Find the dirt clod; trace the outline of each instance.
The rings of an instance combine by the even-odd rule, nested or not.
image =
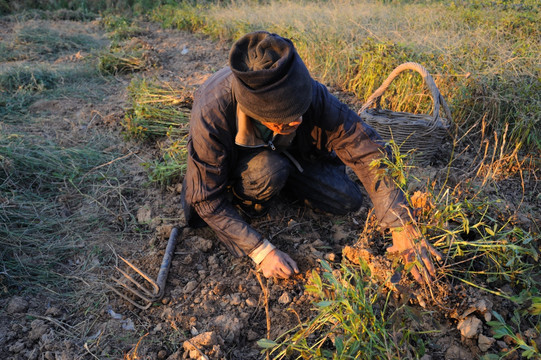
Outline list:
[[[279,298],[278,301],[281,304],[285,304],[283,305],[290,303],[292,301],[291,296],[288,292],[284,292]]]
[[[476,337],[479,333],[481,324],[481,320],[474,316],[473,316],[463,319],[465,320],[460,321],[457,327],[457,328],[461,333],[462,336],[469,339],[472,338]]]
[[[45,315],[47,315],[55,317],[61,316],[62,312],[58,307],[52,306],[46,310]]]
[[[47,324],[42,320],[41,319],[37,319],[32,321],[31,326],[31,330],[28,336],[32,340],[37,340],[39,339],[47,332],[48,328]]]
[[[19,296],[14,296],[10,301],[6,309],[7,313],[13,315],[13,314],[25,312],[28,308],[29,305],[27,301],[23,298]]]
[[[187,240],[188,242],[192,243],[195,248],[200,251],[205,253],[209,251],[212,247],[213,244],[211,240],[198,236],[195,236]]]
[[[478,345],[479,349],[483,352],[485,352],[493,345],[496,340],[494,338],[485,336],[486,335],[480,334],[478,340]]]
[[[185,293],[189,293],[193,292],[198,285],[198,282],[196,281],[189,281],[184,288],[183,292]]]

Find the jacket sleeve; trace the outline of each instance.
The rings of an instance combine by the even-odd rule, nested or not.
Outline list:
[[[224,114],[225,109],[215,108],[206,111],[194,103],[192,114],[188,147],[187,171],[183,184],[186,188],[186,201],[198,214],[216,233],[218,237],[234,255],[241,256],[249,254],[264,242],[259,233],[245,222],[227,198],[227,192],[230,164],[233,160],[233,139]]]
[[[339,158],[348,166],[352,168],[363,185],[373,203],[376,215],[382,228],[400,227],[410,220],[411,213],[403,193],[395,184],[392,178],[382,175],[384,171],[383,167],[377,168],[370,168],[371,162],[391,154],[377,133],[346,105],[342,103],[327,90],[325,86],[317,83],[315,96],[317,100],[314,109],[314,115],[322,129],[328,151],[334,151]]]

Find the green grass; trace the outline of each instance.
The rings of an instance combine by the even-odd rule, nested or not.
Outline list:
[[[158,82],[139,78],[134,78],[128,88],[128,93],[131,103],[131,107],[126,115],[124,125],[128,136],[135,138],[152,140],[160,137],[169,136],[181,136],[187,134],[189,127],[189,114],[193,99],[191,93],[181,88],[173,88],[171,84],[162,82]]]
[[[17,46],[23,46],[28,50],[41,55],[52,55],[56,57],[63,52],[85,49],[87,51],[98,48],[102,45],[98,40],[91,36],[83,34],[66,34],[53,29],[41,26],[35,26],[33,25],[24,27],[18,30],[14,42]]]
[[[133,0],[119,0],[115,1],[95,0],[51,0],[47,1],[31,0],[14,1],[4,0],[0,0],[0,15],[13,14],[20,20],[25,20],[37,18],[56,20],[71,20],[80,21],[91,20],[97,17],[96,13],[111,12],[133,14],[143,14],[157,5],[168,2],[169,1]]]
[[[146,79],[134,78],[127,89],[131,102],[131,107],[127,112],[123,123],[126,137],[139,140],[155,142],[161,141],[160,149],[161,159],[143,165],[149,170],[149,180],[163,186],[180,180],[184,174],[186,167],[186,159],[187,153],[186,149],[187,135],[189,128],[189,117],[193,99],[191,92],[181,88],[174,88],[171,84],[162,82],[152,81]]]
[[[100,20],[101,26],[108,32],[108,36],[111,40],[115,41],[119,41],[129,39],[143,34],[144,32],[142,28],[135,24],[132,18],[124,16],[118,15],[109,14],[105,16]]]
[[[311,284],[306,286],[306,293],[313,295],[316,299],[314,303],[317,316],[281,335],[275,342],[268,339],[261,340],[257,343],[267,350],[273,359],[380,359],[421,358],[425,352],[425,346],[422,336],[423,331],[418,330],[413,318],[408,316],[407,305],[396,306],[391,304],[391,294],[370,279],[371,275],[368,267],[365,263],[358,267],[344,264],[336,271],[327,262],[321,261],[322,271],[321,277],[316,271],[312,271]]]
[[[80,266],[71,261],[78,256],[86,256],[85,246],[87,234],[103,224],[104,217],[98,210],[84,205],[86,201],[84,195],[95,196],[96,186],[104,176],[105,172],[91,172],[94,168],[110,161],[117,155],[100,151],[110,143],[105,139],[96,139],[95,146],[84,144],[80,147],[64,148],[42,138],[18,133],[1,133],[0,138],[0,208],[0,242],[2,250],[0,256],[3,267],[2,288],[10,292],[36,292],[44,289],[59,295],[64,291],[73,291],[72,282],[64,274],[69,273],[74,276],[85,271]],[[79,213],[84,207],[85,213]]]
[[[6,67],[4,71],[0,71],[0,116],[4,122],[16,123],[28,120],[28,107],[37,100],[44,99],[59,99],[67,96],[71,97],[86,98],[93,95],[95,86],[103,85],[106,80],[100,76],[96,68],[92,63],[74,64],[54,66],[47,66],[43,64],[31,65],[27,63]]]
[[[356,94],[360,103],[365,100],[396,66],[407,61],[415,61],[424,65],[434,77],[439,88],[452,107],[455,123],[466,129],[484,116],[491,128],[500,133],[509,123],[512,143],[522,143],[531,149],[540,150],[541,89],[538,66],[541,55],[539,24],[540,17],[534,2],[529,0],[512,2],[505,6],[474,2],[451,6],[445,1],[430,4],[401,2],[388,4],[372,1],[360,3],[351,1],[309,2],[262,2],[242,1],[229,4],[162,6],[153,11],[152,18],[166,26],[204,33],[218,39],[231,41],[250,31],[265,29],[291,38],[312,74],[322,82]],[[396,81],[396,87],[390,89],[385,103],[394,110],[428,112],[431,108],[431,101],[416,79],[405,77]]]

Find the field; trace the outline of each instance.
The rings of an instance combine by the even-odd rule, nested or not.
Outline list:
[[[48,2],[47,7],[31,0],[17,5],[0,0],[0,151],[0,353],[4,359],[372,359],[541,359],[540,175],[541,135],[541,50],[540,15],[535,0],[492,2],[476,0],[430,2],[326,1],[142,2]],[[356,213],[339,216],[316,212],[281,195],[268,215],[251,224],[296,260],[302,273],[289,280],[261,279],[248,259],[234,258],[208,228],[184,230],[176,247],[163,299],[142,310],[120,297],[110,287],[126,266],[118,256],[127,258],[153,278],[157,276],[171,228],[185,224],[179,200],[185,166],[185,143],[194,91],[213,73],[227,65],[230,46],[240,35],[258,28],[291,37],[313,76],[356,111],[397,65],[411,60],[426,66],[453,112],[452,126],[429,164],[420,164],[414,152],[400,151],[400,144],[391,143],[396,156],[386,164],[418,213],[420,230],[445,257],[437,266],[437,279],[429,287],[416,284],[401,263],[386,252],[391,237],[379,231],[369,201]],[[409,71],[393,82],[382,102],[387,109],[430,114],[433,102],[420,77]]]

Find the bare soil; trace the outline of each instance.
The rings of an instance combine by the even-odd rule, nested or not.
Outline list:
[[[105,254],[75,286],[74,293],[85,292],[85,297],[60,297],[48,292],[20,289],[20,294],[7,294],[0,298],[0,357],[6,359],[106,359],[110,358],[165,359],[206,358],[213,359],[265,359],[256,341],[267,336],[267,316],[262,288],[248,258],[234,258],[218,241],[210,229],[189,229],[183,233],[176,248],[163,299],[146,310],[140,310],[115,294],[106,286],[117,273],[114,265],[127,269],[114,255],[118,254],[129,259],[153,278],[157,275],[171,228],[184,223],[179,198],[181,184],[162,188],[147,184],[146,171],[140,164],[157,156],[155,144],[124,141],[120,124],[127,106],[126,89],[132,74],[109,80],[100,91],[104,100],[88,102],[78,97],[36,102],[30,106],[31,111],[42,118],[47,127],[39,130],[64,142],[83,141],[88,130],[118,134],[112,146],[127,156],[118,160],[129,172],[122,197],[123,211],[114,208],[116,215],[108,224],[103,224],[101,250]],[[270,339],[275,337],[313,315],[313,298],[303,290],[313,269],[319,270],[319,259],[325,259],[336,267],[342,260],[354,263],[361,257],[369,263],[374,280],[385,286],[393,272],[392,263],[384,251],[390,242],[374,229],[369,202],[357,213],[337,217],[313,211],[300,204],[281,197],[267,216],[252,221],[252,225],[294,258],[300,266],[301,274],[289,280],[262,280],[269,290]],[[464,285],[441,280],[434,285],[432,296],[404,276],[399,286],[389,286],[395,306],[406,303],[416,315],[407,324],[397,325],[397,335],[404,330],[438,330],[421,335],[427,346],[425,359],[473,359],[487,352],[494,353],[513,346],[511,339],[495,340],[488,324],[493,309],[507,318],[515,307],[511,302]],[[158,66],[133,76],[151,77],[194,90],[214,72],[227,64],[229,45],[181,31],[164,30],[153,24],[143,24],[146,31],[138,38],[152,48],[159,60]],[[65,21],[42,22],[63,31],[82,31],[104,40],[105,36],[97,24]],[[82,62],[92,55],[78,52],[53,60],[57,62]],[[0,34],[4,40],[9,39],[18,23],[4,22]],[[423,168],[421,176],[436,176],[442,172],[440,167]],[[515,203],[520,183],[513,182],[509,201]],[[533,341],[541,345],[541,339],[534,337]]]

